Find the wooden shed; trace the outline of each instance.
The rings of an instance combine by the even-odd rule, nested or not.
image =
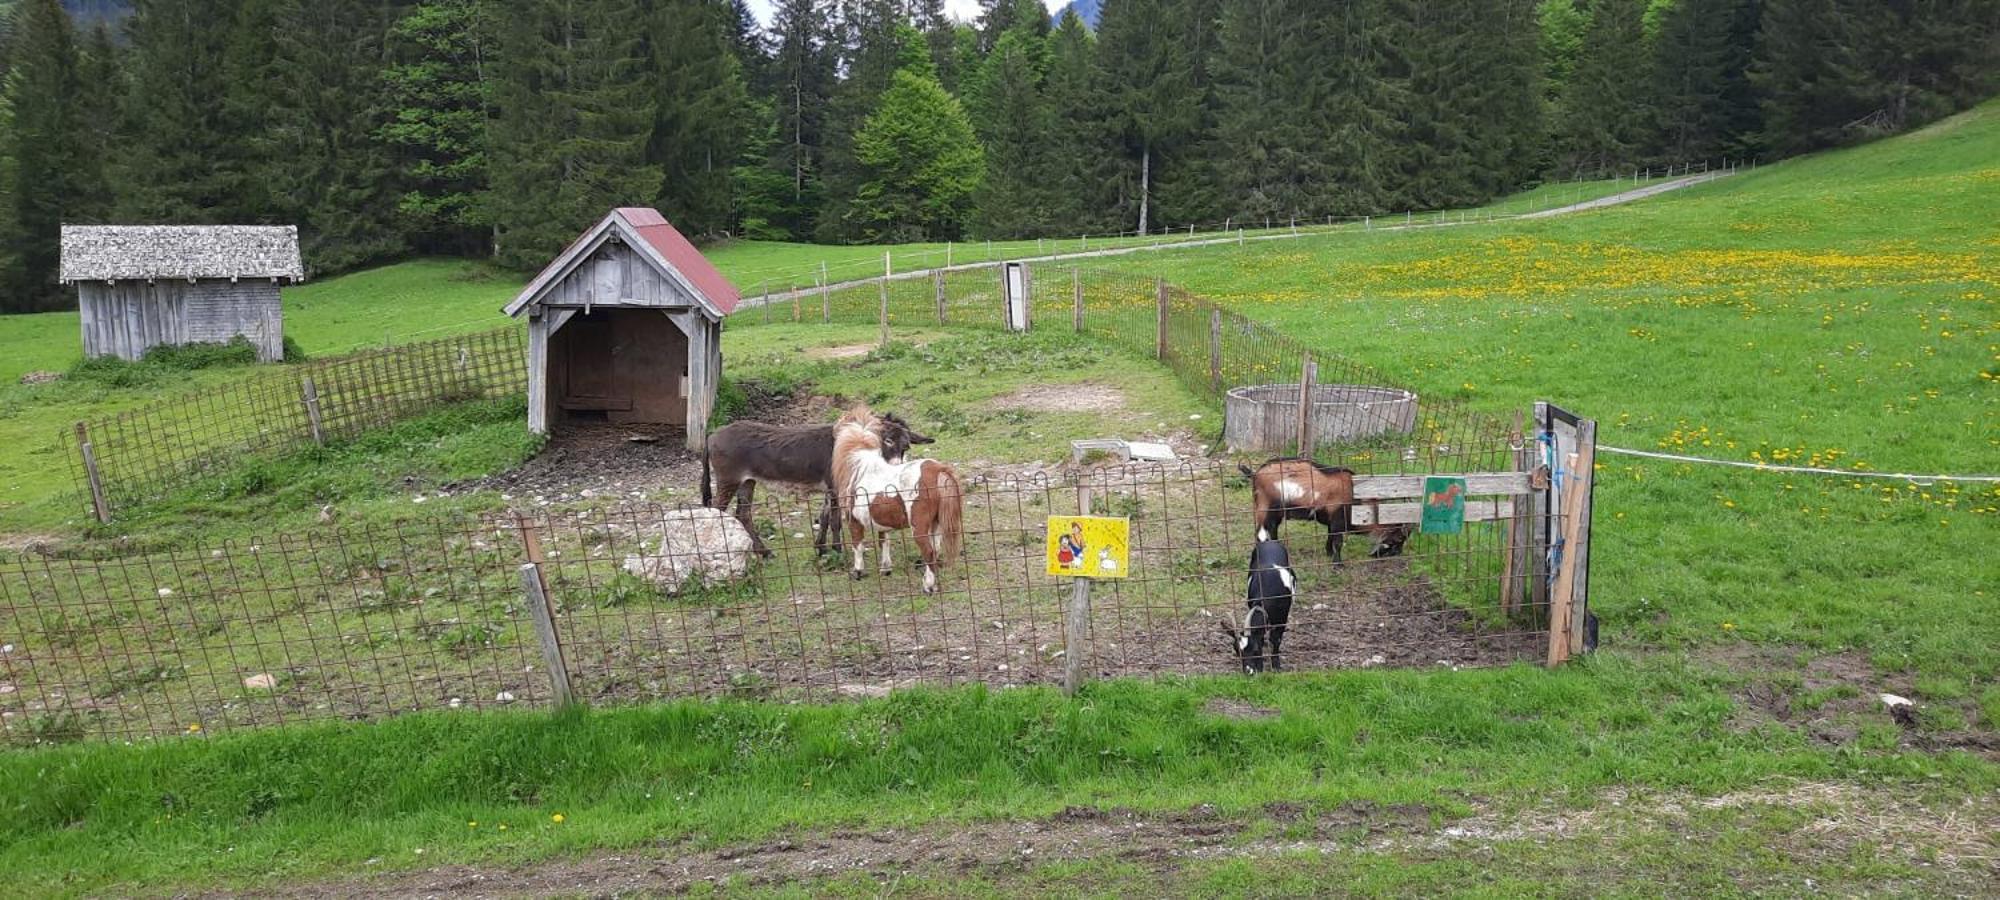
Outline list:
[[[295,226],[64,226],[61,230],[60,281],[77,285],[85,356],[138,359],[152,346],[225,342],[241,335],[253,344],[261,361],[277,361],[283,358],[283,324],[280,285],[304,278]]]
[[[702,449],[721,374],[721,320],[739,304],[739,291],[655,209],[620,207],[575,240],[504,309],[509,316],[528,316],[529,429],[542,434],[566,421],[684,425],[689,449]]]

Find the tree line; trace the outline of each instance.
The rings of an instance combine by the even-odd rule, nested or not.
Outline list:
[[[691,236],[858,242],[1152,232],[1195,224],[1381,213],[1474,204],[1545,179],[1662,163],[1795,154],[1907,128],[1972,104],[1995,90],[2000,0],[1108,0],[1094,31],[1071,14],[1052,22],[1039,0],[984,0],[976,22],[952,21],[939,0],[780,0],[767,28],[738,0],[139,0],[121,25],[78,29],[58,0],[15,0],[0,19],[0,312],[55,308],[60,223],[298,223],[309,267],[326,273],[423,253],[492,258],[511,268],[536,267],[612,205],[655,205]]]

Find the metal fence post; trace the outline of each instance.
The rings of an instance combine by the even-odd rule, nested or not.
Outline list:
[[[87,423],[79,420],[75,426],[76,437],[86,477],[94,514],[99,523],[108,523],[111,518],[110,510],[103,486],[93,446],[89,437]]]
[[[321,409],[314,379],[308,374],[302,379],[301,390],[302,402],[307,416],[311,437],[315,444],[323,446],[325,442],[324,438]]]

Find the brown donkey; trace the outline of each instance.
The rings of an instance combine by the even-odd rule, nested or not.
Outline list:
[[[835,425],[787,426],[739,420],[713,432],[703,453],[701,495],[703,505],[726,511],[733,499],[737,502],[736,517],[750,534],[760,554],[771,555],[753,526],[751,508],[757,483],[762,482],[808,491],[824,487],[828,492],[828,501],[819,518],[815,547],[821,553],[840,549],[837,517],[833,507],[831,471]],[[933,439],[915,432],[902,419],[890,414],[883,416],[883,454],[893,462],[901,462],[912,445],[933,443]]]

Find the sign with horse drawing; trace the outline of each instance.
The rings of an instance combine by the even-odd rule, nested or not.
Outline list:
[[[1424,479],[1424,501],[1421,517],[1421,534],[1456,534],[1462,532],[1465,519],[1467,482],[1464,478],[1435,476]]]
[[[1053,576],[1101,579],[1108,578],[1126,578],[1129,574],[1129,550],[1130,532],[1129,519],[1122,517],[1050,516],[1047,523],[1046,544],[1046,573]]]

